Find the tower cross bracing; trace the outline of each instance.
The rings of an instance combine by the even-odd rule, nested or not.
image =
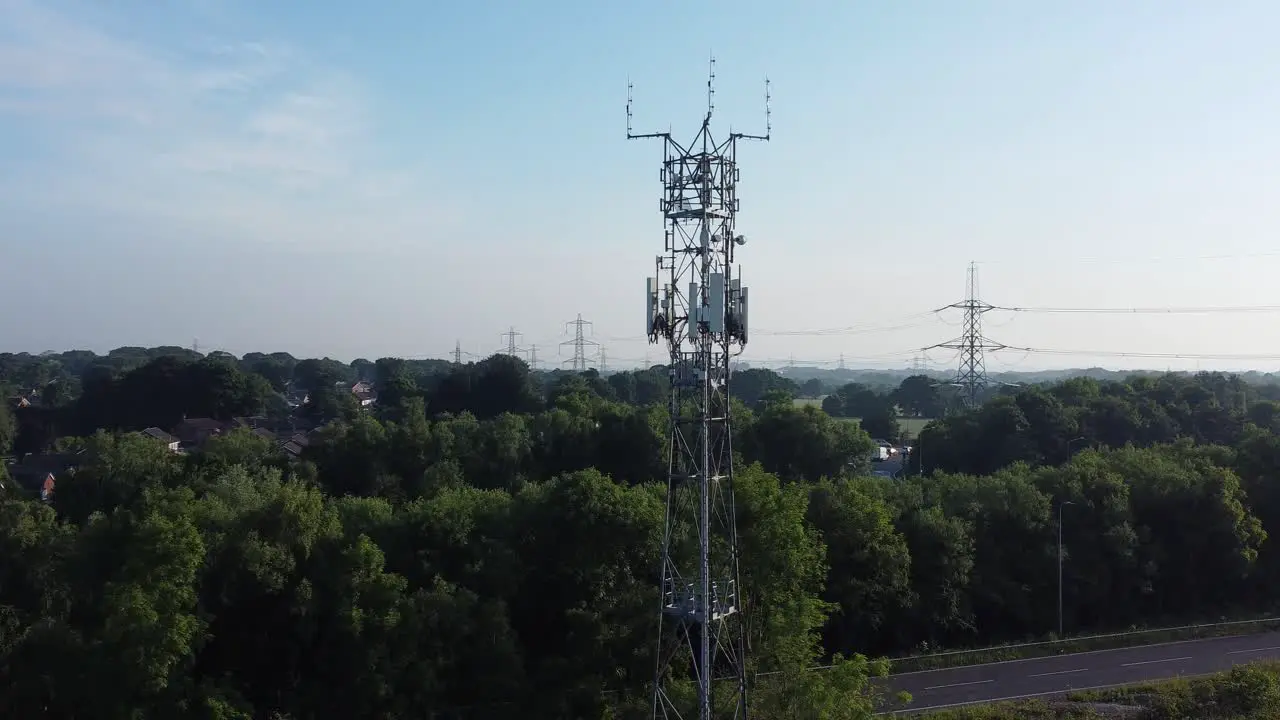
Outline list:
[[[764,135],[733,133],[717,138],[711,129],[714,68],[713,60],[707,111],[699,131],[686,145],[669,133],[634,134],[631,130],[631,99],[628,87],[628,139],[655,138],[663,145],[661,211],[664,218],[664,247],[646,284],[646,329],[651,343],[662,343],[668,351],[670,388],[667,496],[660,573],[659,637],[656,658],[652,704],[653,718],[748,718],[747,647],[733,488],[732,429],[730,414],[730,362],[748,340],[748,291],[735,264],[736,253],[747,241],[736,229],[739,140],[769,140],[769,122]],[[766,80],[766,121],[769,115]]]

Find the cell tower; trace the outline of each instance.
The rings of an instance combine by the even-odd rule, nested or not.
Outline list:
[[[505,353],[512,356],[517,356],[519,349],[517,345],[517,338],[523,335],[517,332],[512,326],[508,331],[500,334],[505,339],[506,343]]]
[[[560,346],[573,345],[573,357],[561,364],[572,364],[572,371],[581,373],[587,370],[586,346],[599,346],[596,342],[589,340],[585,337],[584,328],[591,328],[592,322],[583,320],[580,313],[575,320],[566,323],[566,329],[570,326],[575,327],[573,339],[560,343]]]
[[[738,164],[737,151],[739,140],[770,140],[769,80],[765,83],[766,133],[758,136],[731,132],[717,140],[711,131],[715,78],[712,58],[707,90],[708,107],[700,130],[686,146],[667,133],[634,134],[631,129],[632,103],[630,83],[627,102],[627,139],[661,139],[665,153],[660,174],[664,192],[659,205],[665,217],[665,252],[657,257],[657,276],[648,278],[646,327],[651,343],[665,342],[670,354],[671,412],[666,515],[661,564],[660,619],[652,710],[654,718],[747,718],[746,623],[739,586],[739,552],[735,516],[729,398],[730,360],[748,341],[748,292],[734,263],[734,252],[747,241],[736,232]],[[696,706],[687,706],[680,695],[692,682]]]
[[[964,309],[963,334],[955,340],[924,349],[940,348],[956,350],[960,352],[960,365],[952,384],[961,388],[961,398],[964,406],[971,409],[978,406],[980,393],[988,384],[985,362],[985,352],[1001,350],[1008,347],[985,337],[982,332],[982,315],[996,308],[979,300],[978,273],[976,263],[971,262],[968,269],[966,299],[962,302],[953,304],[940,309]]]

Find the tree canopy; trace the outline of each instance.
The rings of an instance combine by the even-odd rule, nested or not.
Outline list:
[[[12,480],[0,492],[0,716],[74,718],[318,718],[322,717],[617,718],[645,716],[651,675],[667,451],[666,372],[661,368],[611,374],[537,373],[506,355],[467,365],[388,358],[347,364],[270,354],[200,357],[174,349],[132,349],[107,355],[0,356],[0,383],[32,402],[0,409],[0,447],[13,446],[15,473],[40,458],[72,458],[47,498]],[[872,713],[879,657],[1045,637],[1056,630],[1058,516],[1063,517],[1065,627],[1096,631],[1273,609],[1280,562],[1272,537],[1280,526],[1277,390],[1215,373],[1106,382],[1072,380],[1000,394],[978,409],[936,418],[921,432],[903,478],[868,478],[869,435],[843,418],[853,402],[862,417],[930,416],[942,406],[911,377],[896,391],[848,389],[827,410],[792,403],[796,385],[763,369],[745,378],[733,406],[736,504],[758,717],[862,718]],[[163,434],[197,418],[223,429],[197,440]]]

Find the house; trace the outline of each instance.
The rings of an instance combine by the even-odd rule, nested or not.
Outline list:
[[[142,431],[142,434],[158,441],[163,444],[172,452],[180,452],[180,440],[169,433],[157,427],[148,427]]]
[[[280,449],[292,458],[299,459],[310,443],[310,440],[307,434],[302,432],[294,432],[292,433],[281,433],[278,437],[277,444]]]
[[[209,418],[185,418],[172,430],[172,435],[176,436],[180,442],[180,446],[187,449],[201,446],[212,437],[221,435],[229,429],[226,423]]]
[[[72,473],[86,458],[84,449],[73,453],[28,454],[6,468],[10,477],[18,487],[28,492],[39,495],[42,500],[49,501],[52,497],[56,483],[57,477]]]
[[[254,416],[241,416],[232,418],[230,425],[233,428],[243,428],[253,430],[266,427],[269,428],[273,423],[269,417],[262,415]]]
[[[38,492],[40,499],[45,502],[51,501],[56,483],[54,476],[46,473],[42,480],[37,475],[33,481],[29,479],[26,481],[14,480],[16,488],[22,491],[34,494]],[[0,490],[5,489],[5,483],[0,480]]]
[[[350,392],[356,397],[357,401],[361,407],[369,407],[376,403],[377,397],[377,393],[372,384],[364,380],[354,383],[350,388]]]

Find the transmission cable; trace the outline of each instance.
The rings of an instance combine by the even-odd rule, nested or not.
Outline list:
[[[1018,307],[992,306],[991,309],[1012,312],[1037,313],[1124,314],[1199,314],[1280,312],[1280,305],[1258,305],[1256,306],[1216,306],[1194,307],[1132,307],[1128,308],[1046,307]]]

